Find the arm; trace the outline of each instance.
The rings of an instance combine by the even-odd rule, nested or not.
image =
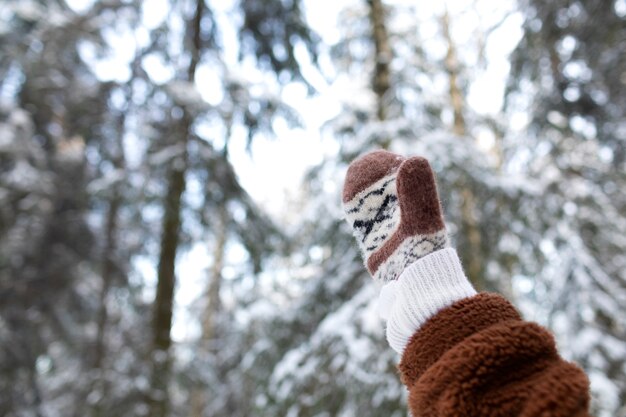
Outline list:
[[[589,386],[586,375],[576,366],[563,360],[558,354],[552,335],[539,325],[524,321],[510,303],[498,295],[476,292],[467,279],[455,250],[449,246],[434,176],[428,161],[421,157],[406,158],[384,151],[375,151],[356,160],[349,167],[343,191],[344,211],[359,245],[367,268],[381,289],[381,309],[387,324],[387,339],[391,347],[402,356],[399,368],[402,380],[409,390],[409,405],[414,417],[493,417],[543,417],[588,416]]]
[[[589,395],[587,377],[580,368],[563,360],[558,354],[553,337],[547,330],[534,323],[524,322],[508,300],[494,294],[482,293],[472,297],[461,299],[429,319],[411,338],[403,354],[399,367],[402,380],[409,390],[409,405],[413,416],[520,416],[528,417],[549,416],[553,417],[588,416]]]

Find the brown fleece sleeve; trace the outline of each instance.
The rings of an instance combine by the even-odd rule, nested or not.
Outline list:
[[[461,300],[441,311],[424,324],[411,338],[403,354],[399,367],[402,380],[409,390],[409,406],[413,417],[446,417],[455,416],[472,417],[588,417],[589,383],[583,371],[574,364],[564,361],[558,354],[553,337],[547,330],[534,323],[523,321],[513,306],[504,298],[495,294],[481,293],[475,296]]]

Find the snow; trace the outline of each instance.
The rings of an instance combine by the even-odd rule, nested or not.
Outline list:
[[[161,166],[173,160],[183,154],[184,150],[179,144],[167,146],[150,155],[149,160],[149,164],[156,166]]]
[[[179,255],[176,267],[178,278],[172,336],[175,343],[171,399],[175,415],[187,415],[190,391],[199,386],[207,392],[207,414],[219,415],[232,406],[242,415],[368,415],[374,406],[383,415],[404,415],[406,394],[393,368],[398,358],[387,346],[377,308],[377,296],[342,217],[340,191],[349,160],[391,138],[390,150],[403,154],[427,156],[435,170],[452,238],[462,252],[467,249],[460,209],[464,190],[472,190],[476,199],[473,215],[481,235],[486,277],[493,287],[510,295],[527,316],[551,328],[565,357],[581,363],[589,374],[598,416],[614,415],[624,391],[626,231],[621,167],[611,166],[615,153],[595,121],[556,110],[546,112],[551,128],[539,134],[523,131],[532,119],[526,110],[503,114],[502,94],[509,69],[509,53],[521,35],[523,14],[511,13],[483,46],[489,66],[484,69],[477,54],[477,26],[497,23],[513,3],[473,2],[477,10],[459,13],[469,2],[449,4],[458,24],[453,35],[459,43],[465,87],[468,136],[460,137],[449,134],[448,78],[438,63],[445,51],[437,18],[442,4],[390,1],[394,48],[392,89],[385,98],[390,113],[384,122],[375,117],[376,96],[371,89],[371,48],[367,43],[367,4],[353,0],[339,24],[332,17],[347,4],[305,3],[326,41],[338,45],[349,37],[358,44],[322,51],[323,75],[309,65],[302,69],[321,94],[311,98],[304,84],[281,85],[274,76],[258,69],[253,59],[238,60],[238,2],[212,2],[225,51],[209,47],[193,83],[178,79],[183,18],[180,10],[163,0],[143,1],[137,15],[114,12],[82,24],[74,18],[90,9],[91,2],[71,1],[67,14],[30,0],[23,0],[0,11],[0,33],[15,50],[7,48],[12,67],[1,93],[15,102],[24,82],[50,100],[54,122],[35,131],[29,111],[10,105],[0,107],[0,268],[16,278],[1,285],[30,309],[23,316],[9,296],[0,321],[0,337],[37,350],[33,360],[42,391],[46,415],[80,414],[77,398],[121,404],[128,414],[149,410],[135,401],[150,392],[147,334],[156,279],[156,256],[162,207],[155,199],[162,184],[161,168],[173,165],[186,149],[161,144],[173,102],[198,117],[194,134],[211,146],[211,151],[191,152]],[[214,263],[210,249],[215,239],[212,201],[205,206],[206,161],[215,162],[222,147],[230,154],[223,161],[234,166],[234,181],[248,192],[231,196],[229,231],[218,339],[200,341],[199,307],[205,303],[206,272]],[[105,302],[111,316],[106,336],[107,364],[92,374],[79,346],[92,346],[96,327],[105,213],[110,190],[123,183],[113,288]],[[77,107],[72,115],[63,114],[65,99],[75,104],[98,97],[108,88],[114,88],[112,112],[96,116]],[[105,148],[124,110],[124,149],[129,170],[114,169]],[[566,75],[584,82],[595,67],[577,60],[564,67]],[[51,314],[40,304],[46,297],[21,298],[33,284],[57,301]],[[129,100],[123,84],[131,77],[130,64],[137,52],[144,52]],[[529,105],[551,83],[527,82],[522,89]],[[558,53],[574,55],[580,42],[565,37]],[[30,395],[30,384],[16,378],[12,396]],[[248,114],[262,127],[252,137],[241,122]],[[256,274],[249,265],[253,250],[260,250],[263,270]],[[17,331],[10,330],[4,312],[28,321]],[[109,391],[87,388],[96,375],[105,375]],[[265,214],[271,216],[288,243],[279,242]],[[623,140],[625,124],[617,119],[612,135]],[[64,137],[74,122],[80,124],[81,136]],[[33,409],[27,400],[17,413],[26,415]],[[612,48],[606,59],[618,59],[620,48]],[[26,53],[21,50],[23,38],[33,43]],[[608,101],[609,90],[593,96]],[[155,360],[167,360],[165,352],[157,352]],[[612,104],[611,110],[620,116],[620,104]],[[60,228],[69,242],[56,239]],[[15,25],[19,17],[31,23]],[[38,269],[40,263],[55,270]],[[614,9],[625,9],[619,0]]]
[[[14,167],[9,174],[5,176],[6,185],[20,191],[32,193],[39,193],[45,190],[46,179],[42,179],[39,171],[34,168],[27,162],[23,160],[17,160]]]
[[[95,179],[88,184],[88,191],[92,194],[96,195],[111,189],[111,188],[124,181],[128,173],[121,169],[115,169],[106,173],[103,177]]]
[[[172,97],[175,103],[182,106],[192,108],[198,111],[205,110],[209,107],[208,103],[204,100],[194,84],[184,81],[178,80],[174,80],[165,84],[165,88]]]
[[[23,0],[25,1],[16,2],[12,3],[11,6],[16,16],[27,21],[36,21],[40,19],[44,14],[43,8],[38,5],[35,1],[29,0]]]

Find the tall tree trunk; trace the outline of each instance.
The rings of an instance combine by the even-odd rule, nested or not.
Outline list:
[[[217,317],[221,310],[221,305],[220,292],[222,280],[222,271],[224,267],[224,261],[225,249],[227,241],[228,219],[227,209],[223,205],[219,210],[219,219],[216,232],[216,239],[214,251],[214,261],[210,271],[208,290],[208,304],[202,319],[202,339],[207,342],[215,340],[217,329]]]
[[[392,53],[389,42],[389,36],[386,25],[386,17],[385,8],[381,0],[367,0],[369,8],[369,15],[371,27],[371,35],[375,48],[375,65],[372,83],[377,99],[377,116],[378,120],[383,121],[388,118],[387,105],[387,94],[391,87],[390,66],[392,58]],[[391,138],[382,138],[381,146],[386,149],[390,144]]]
[[[453,125],[452,129],[454,133],[460,136],[466,135],[466,125],[463,113],[463,95],[459,86],[458,75],[459,69],[456,46],[451,36],[450,29],[450,18],[446,7],[442,20],[442,26],[444,37],[448,45],[445,61],[445,65],[449,80],[449,94],[451,103],[453,110]]]
[[[227,241],[227,224],[228,220],[226,208],[222,206],[219,211],[219,218],[216,231],[216,238],[213,253],[213,264],[209,271],[209,282],[207,292],[207,304],[202,317],[201,349],[211,355],[215,350],[215,346],[211,345],[218,337],[218,331],[217,322],[221,309],[220,291],[222,280],[222,272],[224,265],[224,261],[225,249]],[[191,417],[202,417],[206,402],[205,390],[201,386],[191,393]]]
[[[158,271],[158,278],[157,291],[154,308],[153,327],[153,363],[152,390],[151,394],[152,404],[150,416],[165,417],[167,413],[168,398],[167,389],[170,368],[169,351],[171,344],[171,330],[175,281],[175,263],[179,240],[179,231],[181,220],[181,199],[185,186],[185,177],[187,161],[187,153],[186,148],[188,131],[184,129],[181,133],[180,143],[185,149],[177,161],[173,163],[168,184],[165,206]]]
[[[37,371],[35,367],[31,367],[28,371],[28,376],[31,387],[32,403],[32,410],[35,416],[36,417],[44,417],[45,415],[42,410],[43,410],[42,403],[42,397],[37,376]]]
[[[112,188],[112,194],[106,216],[105,231],[105,242],[102,255],[101,266],[101,287],[99,295],[99,309],[96,320],[97,327],[92,368],[96,375],[89,391],[99,391],[99,400],[92,408],[92,416],[97,417],[102,416],[102,400],[106,398],[107,386],[104,376],[103,362],[106,354],[105,337],[108,315],[107,301],[112,283],[115,267],[114,254],[117,243],[116,237],[118,226],[119,211],[122,204],[122,197],[119,184],[114,184]],[[116,170],[123,170],[125,166],[125,158],[122,140],[125,129],[126,114],[124,111],[118,119],[117,138],[112,162]]]
[[[483,273],[483,259],[481,247],[482,243],[475,212],[476,204],[475,197],[468,184],[460,184],[463,188],[461,192],[462,201],[461,206],[462,232],[466,239],[465,260],[469,279],[477,289],[485,289],[486,285]],[[447,51],[445,61],[445,66],[448,76],[450,101],[453,111],[453,121],[452,132],[467,141],[467,128],[464,116],[464,98],[459,83],[459,68],[456,45],[451,35],[449,14],[446,8],[442,17],[442,30],[447,46]]]
[[[186,186],[185,182],[188,160],[188,141],[192,131],[193,118],[183,107],[183,115],[175,132],[178,136],[177,142],[181,149],[181,153],[171,164],[167,190],[164,205],[164,212],[157,277],[158,278],[156,297],[154,305],[152,358],[153,362],[152,385],[150,396],[150,409],[149,416],[154,417],[165,417],[168,413],[169,403],[168,386],[170,370],[170,362],[171,330],[174,298],[175,280],[175,264],[179,243],[179,231],[181,223],[181,216],[182,196]],[[201,47],[201,23],[204,6],[204,0],[197,0],[195,12],[191,22],[190,62],[187,71],[187,81],[194,83],[196,69],[200,59]]]

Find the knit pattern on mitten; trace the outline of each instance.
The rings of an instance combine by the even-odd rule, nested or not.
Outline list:
[[[375,280],[381,284],[396,280],[406,267],[428,254],[448,246],[447,234],[444,223],[433,172],[427,160],[421,157],[405,158],[383,150],[369,153],[357,159],[349,166],[343,192],[343,205],[347,220],[359,245],[366,267]]]

